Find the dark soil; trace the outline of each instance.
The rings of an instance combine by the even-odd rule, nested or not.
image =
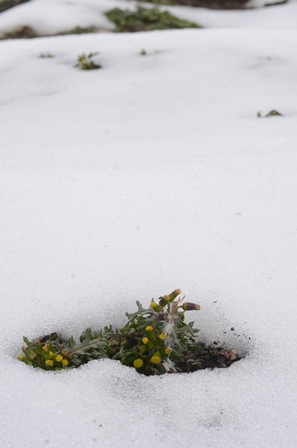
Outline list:
[[[5,1],[2,3],[0,3],[0,13],[8,9],[18,5],[26,2],[30,0],[12,0],[10,1]]]
[[[247,2],[249,0],[173,0],[178,4],[188,6],[198,7],[202,7],[212,9],[242,9]]]
[[[204,343],[200,343],[200,347],[186,356],[181,358],[182,359],[174,364],[176,368],[179,373],[188,372],[188,373],[209,368],[211,369],[216,368],[226,368],[235,362],[240,360],[242,358],[237,355],[233,349],[227,351],[225,348],[221,347],[208,346],[208,345]]]
[[[13,39],[25,39],[38,37],[37,35],[32,28],[28,27],[24,27],[18,31],[12,33],[8,33],[2,37],[1,36],[0,40]]]

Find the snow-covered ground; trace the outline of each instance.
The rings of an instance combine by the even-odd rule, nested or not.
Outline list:
[[[0,286],[1,321],[0,332],[0,424],[1,448],[84,447],[138,447],[295,448],[297,444],[296,326],[297,308],[297,179],[297,102],[297,26],[293,26],[292,14],[296,1],[286,5],[249,11],[258,22],[258,30],[252,30],[254,19],[241,29],[218,29],[231,24],[234,12],[214,12],[214,29],[172,31],[130,34],[103,34],[55,37],[0,42]],[[147,378],[115,361],[94,361],[77,370],[55,373],[34,370],[16,360],[24,334],[30,338],[55,330],[76,336],[88,326],[99,328],[107,324],[124,325],[126,311],[134,311],[137,298],[144,304],[179,287],[189,301],[201,304],[201,311],[188,313],[207,341],[221,340],[247,357],[227,369]],[[74,67],[78,54],[97,50],[102,69],[84,72]],[[41,1],[33,1],[0,15],[0,26],[8,15],[19,19],[29,6],[37,11]],[[260,118],[274,108],[284,116]],[[280,14],[281,26],[269,19]],[[40,53],[51,53],[54,58],[40,58]],[[51,28],[50,17],[42,26]],[[60,14],[66,25],[70,17]],[[138,54],[144,48],[147,56]]]

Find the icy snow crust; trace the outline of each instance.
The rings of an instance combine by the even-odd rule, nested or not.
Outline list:
[[[1,448],[84,447],[138,447],[295,448],[297,444],[296,327],[297,201],[296,109],[297,30],[213,30],[141,33],[130,35],[87,35],[0,42],[0,105],[1,143],[0,160],[1,262],[0,391]],[[227,369],[147,378],[115,361],[94,361],[77,370],[55,373],[33,370],[16,360],[24,335],[32,338],[55,330],[78,336],[87,326],[124,325],[126,311],[134,311],[137,298],[143,305],[179,286],[188,300],[201,304],[201,311],[188,313],[207,341],[221,340],[247,357]],[[78,53],[98,51],[103,70],[83,72],[73,67]],[[264,114],[276,108],[283,117],[257,118],[258,110]],[[37,58],[42,53],[53,53],[53,59]],[[138,55],[145,48],[147,56]]]

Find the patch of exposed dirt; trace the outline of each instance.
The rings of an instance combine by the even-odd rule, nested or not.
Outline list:
[[[232,349],[228,350],[222,347],[216,347],[208,345],[205,343],[200,343],[199,348],[193,351],[186,356],[182,357],[179,362],[178,360],[175,364],[176,369],[178,373],[188,372],[188,373],[209,368],[211,369],[216,368],[226,368],[235,362],[240,360],[242,358]]]
[[[0,3],[0,13],[6,10],[19,5],[28,1],[30,0],[7,0],[5,1]]]

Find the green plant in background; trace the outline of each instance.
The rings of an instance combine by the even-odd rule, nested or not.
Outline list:
[[[199,26],[194,23],[184,20],[178,19],[167,11],[162,12],[157,8],[145,8],[138,5],[136,11],[124,10],[119,8],[115,8],[105,13],[105,14],[109,20],[115,23],[116,27],[115,32],[133,32],[142,31],[161,30],[170,29],[193,28],[199,28]]]
[[[96,28],[93,26],[83,28],[85,27],[76,26],[78,27],[76,27],[68,32],[64,33],[66,36],[66,34],[69,35],[73,34],[77,35],[82,34],[89,34],[94,33],[96,32]]]
[[[48,58],[46,59],[50,58],[54,58],[54,55],[50,53],[40,53],[39,58]]]
[[[123,328],[114,330],[112,326],[107,327],[97,332],[88,329],[82,334],[77,344],[72,337],[67,339],[55,333],[30,341],[24,336],[25,345],[22,350],[23,354],[18,356],[19,360],[29,365],[46,370],[60,370],[78,367],[94,359],[108,358],[118,360],[123,364],[135,368],[138,372],[148,375],[162,374],[168,372],[176,372],[175,363],[199,347],[194,337],[199,330],[193,328],[193,322],[186,324],[184,320],[184,313],[188,310],[199,310],[200,306],[192,303],[182,303],[184,298],[178,298],[181,291],[177,289],[170,294],[160,297],[156,303],[154,299],[146,309],[137,301],[137,311],[133,313],[126,313],[128,321]]]
[[[78,56],[77,59],[77,64],[74,66],[79,68],[82,70],[87,70],[100,69],[101,67],[101,65],[97,64],[93,59],[96,55],[97,57],[98,52],[93,53],[92,51],[91,53],[87,54],[84,53]]]

